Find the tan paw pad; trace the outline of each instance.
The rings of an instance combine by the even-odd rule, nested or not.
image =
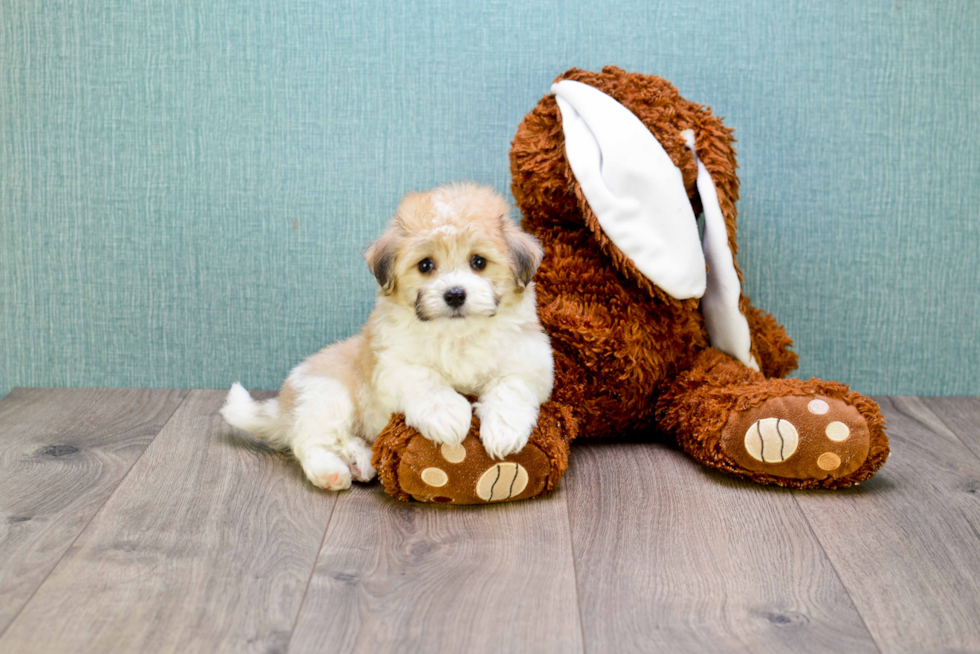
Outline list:
[[[829,472],[835,470],[841,466],[841,460],[840,456],[832,452],[826,452],[817,457],[817,466],[821,469]]]
[[[520,494],[526,488],[528,481],[528,475],[526,469],[518,463],[510,462],[503,462],[494,465],[487,469],[477,482],[476,489],[477,495],[482,499],[489,502],[505,500]]]
[[[431,467],[423,470],[421,474],[422,480],[428,485],[434,487],[440,487],[444,486],[448,483],[449,478],[446,472],[438,468]]]
[[[776,418],[765,418],[757,421],[746,431],[744,441],[746,451],[756,460],[765,463],[780,463],[785,461],[795,453],[799,440],[799,434],[794,425],[787,420]]]
[[[813,414],[818,415],[826,414],[829,410],[829,404],[825,401],[821,399],[814,399],[808,403],[808,411]]]
[[[447,462],[455,464],[459,463],[465,460],[466,456],[466,449],[462,444],[456,445],[442,444],[440,448],[441,455]]]
[[[850,435],[850,429],[845,423],[838,421],[833,421],[826,426],[825,433],[829,439],[836,442],[841,442],[846,440]]]

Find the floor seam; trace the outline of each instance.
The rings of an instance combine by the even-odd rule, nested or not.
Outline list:
[[[791,494],[799,512],[802,517],[811,535],[819,546],[824,556],[862,623],[872,642],[879,654],[883,654],[882,646],[878,641],[869,626],[863,614],[859,608],[850,590],[840,574],[833,560],[822,541],[820,539],[806,512],[800,504],[797,494],[799,491],[794,490]]]
[[[286,647],[283,651],[286,654],[290,651],[292,640],[307,597],[309,588],[318,565],[323,546],[332,521],[333,516],[336,511],[339,498],[336,492],[333,492],[333,504],[320,541],[306,585],[292,625]]]
[[[935,411],[929,406],[927,401],[929,398],[918,397],[922,402],[923,407],[933,415],[953,436],[960,445],[974,456],[980,462],[980,453],[975,452],[973,448],[960,436],[959,431],[945,421],[939,413]]]
[[[571,512],[568,499],[568,494],[570,493],[569,486],[566,478],[566,482],[561,490],[563,491],[566,516],[569,532],[569,542],[570,552],[573,570],[576,606],[579,618],[579,624],[581,639],[581,651],[585,654],[587,650],[586,647],[586,638],[584,626],[584,620],[579,589],[579,584],[578,571],[575,552]]]
[[[99,508],[93,514],[69,545],[64,552],[52,566],[44,578],[35,588],[30,595],[4,629],[0,631],[0,643],[10,628],[16,621],[33,599],[38,591],[42,588],[53,573],[65,558],[79,538],[85,533],[97,516],[101,513],[135,466],[142,458],[158,436],[169,424],[178,410],[186,401],[193,391],[189,389],[179,389],[185,391],[184,397],[176,405],[153,437],[127,470]]]

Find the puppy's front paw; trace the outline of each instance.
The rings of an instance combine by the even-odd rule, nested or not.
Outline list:
[[[493,458],[502,459],[523,449],[527,444],[536,421],[536,412],[531,412],[517,407],[511,408],[498,408],[483,406],[480,412],[481,425],[480,430],[480,438],[487,453]]]
[[[472,407],[467,399],[455,391],[448,390],[436,393],[422,400],[414,402],[406,408],[405,414],[406,424],[419,430],[425,437],[434,442],[453,446],[460,445],[471,427]]]
[[[335,454],[322,447],[313,447],[308,450],[296,452],[306,476],[315,486],[333,491],[345,490],[351,487],[351,473],[347,464]]]

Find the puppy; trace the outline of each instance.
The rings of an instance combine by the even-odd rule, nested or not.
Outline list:
[[[535,424],[540,406],[550,395],[553,382],[553,358],[549,340],[538,321],[532,277],[544,254],[537,241],[510,222],[507,202],[491,188],[462,183],[404,197],[386,233],[368,248],[364,256],[379,285],[376,304],[361,334],[321,350],[291,371],[277,398],[257,403],[239,383],[232,386],[221,414],[226,421],[281,448],[291,448],[311,483],[330,490],[348,489],[352,478],[365,482],[374,477],[370,445],[395,413],[404,413],[406,422],[437,444],[459,445],[470,429],[472,406],[464,395],[478,397],[475,409],[481,423],[480,439],[490,456],[500,458],[523,449]]]

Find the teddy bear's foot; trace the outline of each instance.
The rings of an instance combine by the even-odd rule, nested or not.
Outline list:
[[[693,367],[680,374],[661,396],[657,415],[660,428],[676,435],[681,446],[697,460],[709,466],[759,483],[798,488],[845,488],[870,478],[885,464],[889,451],[883,417],[877,404],[868,397],[850,391],[844,384],[816,379],[769,379],[711,347],[698,355]]]
[[[436,444],[405,424],[403,416],[394,416],[390,424],[379,436],[374,445],[374,464],[385,490],[399,499],[450,504],[477,504],[519,500],[540,496],[553,490],[567,466],[568,444],[575,434],[575,421],[567,407],[547,402],[541,409],[536,427],[526,447],[502,460],[490,458],[479,439],[479,421],[474,417],[469,433],[459,447]]]
[[[858,470],[868,457],[871,441],[868,423],[857,409],[838,399],[817,395],[776,397],[743,412],[733,413],[721,433],[719,445],[723,453],[737,465],[748,471],[790,479],[806,479],[819,480],[844,478]]]
[[[411,438],[401,454],[398,466],[398,481],[401,491],[420,501],[459,504],[485,503],[525,499],[539,495],[544,492],[550,469],[548,458],[539,448],[530,443],[519,452],[502,461],[491,459],[478,438],[470,433],[461,445],[454,447],[439,445],[418,434]]]

